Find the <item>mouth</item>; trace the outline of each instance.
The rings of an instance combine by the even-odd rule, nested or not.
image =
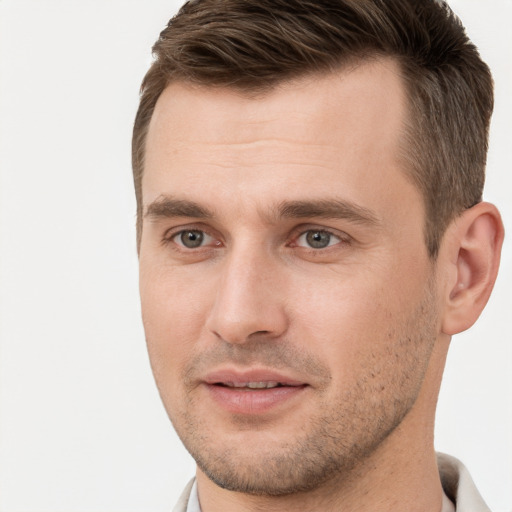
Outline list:
[[[231,371],[220,371],[209,374],[204,382],[211,398],[215,404],[231,414],[258,415],[280,410],[295,403],[309,386],[307,383],[273,372],[263,371],[237,372]]]
[[[219,382],[212,384],[229,388],[243,389],[252,390],[257,390],[272,389],[282,387],[300,387],[300,384],[292,385],[284,383],[273,381],[265,381],[261,382]]]

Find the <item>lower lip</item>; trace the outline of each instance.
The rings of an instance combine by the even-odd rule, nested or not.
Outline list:
[[[305,391],[306,386],[287,386],[265,389],[258,389],[252,390],[245,388],[233,388],[224,386],[207,384],[206,386],[212,397],[221,407],[230,413],[250,415],[265,413],[296,398]]]

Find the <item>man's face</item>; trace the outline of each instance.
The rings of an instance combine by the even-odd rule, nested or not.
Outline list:
[[[143,318],[151,362],[163,403],[182,441],[197,461],[201,471],[223,487],[239,491],[277,495],[309,489],[337,475],[344,475],[381,448],[411,410],[422,406],[427,368],[437,333],[434,278],[423,239],[424,214],[422,197],[405,175],[400,158],[400,141],[407,103],[395,63],[383,60],[323,77],[314,77],[283,85],[262,97],[251,97],[231,90],[196,87],[179,83],[171,84],[160,97],[149,129],[143,185],[144,218],[140,255],[140,280]]]

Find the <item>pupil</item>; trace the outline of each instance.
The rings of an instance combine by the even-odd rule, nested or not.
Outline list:
[[[186,231],[181,234],[181,240],[184,246],[188,248],[194,248],[198,247],[202,244],[204,236],[202,232],[198,231]]]
[[[306,237],[308,243],[311,247],[316,248],[324,248],[328,246],[330,242],[330,234],[324,232],[318,231],[314,231],[308,233]]]

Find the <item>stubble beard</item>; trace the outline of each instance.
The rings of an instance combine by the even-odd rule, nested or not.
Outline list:
[[[381,339],[378,349],[361,366],[358,380],[338,395],[335,403],[319,394],[318,414],[299,427],[294,438],[278,444],[260,442],[249,451],[246,443],[241,450],[228,439],[218,442],[223,433],[212,432],[207,418],[202,418],[197,414],[193,394],[187,395],[186,406],[177,413],[175,408],[168,408],[168,413],[179,436],[199,467],[215,484],[227,490],[262,496],[283,496],[314,490],[334,479],[338,481],[351,477],[402,422],[414,405],[422,385],[435,341],[436,314],[432,295],[430,291],[412,314]],[[284,343],[257,342],[249,345],[227,346],[199,356],[191,363],[184,374],[185,389],[196,368],[216,360],[229,360],[241,363],[252,361],[267,363],[275,368],[284,367],[305,368],[322,376],[326,383],[331,379],[329,369],[313,355],[305,356],[292,346]],[[250,421],[240,418],[240,430],[251,429]],[[385,345],[386,339],[390,342],[390,346]]]

